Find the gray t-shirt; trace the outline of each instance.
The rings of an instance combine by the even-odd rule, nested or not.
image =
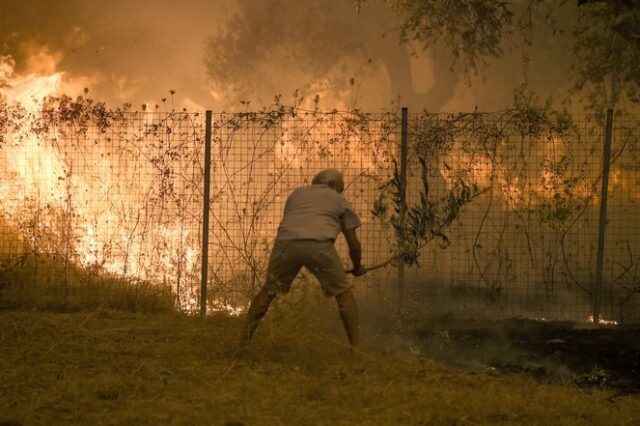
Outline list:
[[[298,240],[311,240],[322,241],[335,240],[340,232],[356,228],[361,225],[361,221],[350,204],[338,193],[326,185],[322,184],[317,184],[309,186],[302,187],[295,190],[290,194],[285,204],[283,217],[275,240],[281,241]]]

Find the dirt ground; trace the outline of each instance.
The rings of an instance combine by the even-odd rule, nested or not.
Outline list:
[[[388,337],[363,316],[364,347],[354,352],[349,349],[334,306],[323,302],[319,305],[281,304],[272,308],[248,349],[237,346],[241,317],[214,316],[204,319],[173,314],[147,314],[98,309],[90,312],[56,313],[34,311],[0,311],[0,425],[126,424],[245,425],[579,425],[637,425],[640,420],[640,397],[637,380],[638,345],[634,329],[569,329],[560,325],[518,321],[487,323],[440,322],[413,326],[412,333]]]
[[[620,394],[640,394],[640,325],[630,326],[601,326],[563,322],[550,322],[520,319],[514,319],[491,322],[487,321],[454,321],[445,319],[427,324],[413,326],[412,337],[415,346],[430,358],[471,370],[483,370],[497,374],[508,373],[526,374],[540,381],[552,381],[575,384],[582,387],[609,388]]]

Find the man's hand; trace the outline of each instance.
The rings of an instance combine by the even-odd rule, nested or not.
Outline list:
[[[359,268],[355,268],[347,270],[346,273],[352,274],[353,275],[357,277],[363,276],[368,270],[368,269],[361,266]]]
[[[347,271],[347,273],[350,273],[357,277],[361,276],[365,274],[367,270],[361,266],[361,245],[356,233],[356,229],[344,230],[343,232],[349,248],[349,254],[353,265],[354,265],[353,269]]]
[[[361,266],[359,268],[355,268],[352,270],[352,274],[357,277],[363,276],[367,271],[367,269]]]

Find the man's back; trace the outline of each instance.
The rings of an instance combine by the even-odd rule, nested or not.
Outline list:
[[[245,345],[251,338],[259,321],[266,313],[270,304],[278,293],[288,293],[292,283],[302,267],[307,268],[318,280],[324,293],[337,299],[338,309],[351,345],[356,346],[359,340],[357,306],[351,290],[352,284],[347,281],[346,272],[341,259],[334,245],[335,238],[342,231],[349,247],[349,253],[353,266],[352,272],[354,276],[362,276],[367,270],[361,266],[361,246],[356,234],[356,228],[362,224],[350,204],[340,195],[344,189],[344,181],[341,173],[335,169],[325,169],[317,174],[312,181],[312,185],[296,189],[290,194],[285,205],[283,216],[268,264],[265,284],[251,302],[241,340]]]
[[[295,189],[289,196],[285,205],[283,216],[276,239],[280,241],[295,240],[309,240],[324,241],[335,240],[339,233],[346,229],[352,229],[361,225],[360,220],[349,203],[339,194],[328,186],[323,184],[316,184]]]

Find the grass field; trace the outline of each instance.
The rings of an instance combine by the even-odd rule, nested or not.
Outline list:
[[[332,301],[310,295],[301,301],[282,300],[270,311],[251,345],[243,350],[236,345],[242,318],[214,315],[204,319],[168,312],[131,312],[101,308],[70,313],[55,313],[31,309],[0,311],[0,425],[117,424],[274,425],[393,425],[397,424],[418,425],[640,425],[640,397],[593,388],[579,388],[572,384],[548,383],[520,374],[497,374],[490,370],[475,373],[451,368],[410,351],[391,349],[363,323],[364,348],[353,353],[348,349]]]

